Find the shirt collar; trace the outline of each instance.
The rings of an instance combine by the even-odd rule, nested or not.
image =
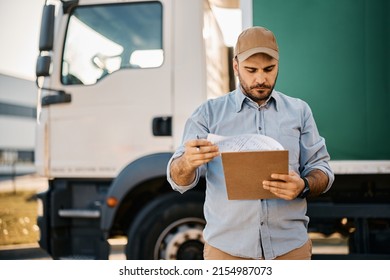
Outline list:
[[[235,100],[235,104],[236,110],[237,113],[241,111],[243,104],[246,99],[251,100],[242,92],[241,85],[239,85],[236,90]],[[267,107],[272,105],[273,103],[277,112],[278,110],[278,102],[280,99],[279,93],[277,91],[273,90],[269,99],[267,102]]]

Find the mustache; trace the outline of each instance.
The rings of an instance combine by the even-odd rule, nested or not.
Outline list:
[[[266,84],[265,83],[261,84],[258,83],[258,84],[251,86],[250,85],[250,89],[271,89],[271,86]]]

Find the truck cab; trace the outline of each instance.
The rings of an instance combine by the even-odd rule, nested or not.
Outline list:
[[[202,209],[203,201],[202,186],[182,197],[172,191],[166,181],[166,167],[172,152],[180,142],[185,120],[198,104],[209,98],[213,98],[229,91],[229,50],[224,44],[223,37],[208,1],[191,1],[169,0],[155,1],[81,0],[77,1],[49,1],[43,11],[37,68],[38,99],[36,155],[36,166],[39,174],[49,179],[49,190],[39,195],[43,203],[43,212],[38,221],[41,232],[40,245],[55,259],[73,258],[106,259],[109,253],[108,237],[123,236],[128,238],[126,253],[128,259],[168,259],[201,258],[203,248],[201,234],[204,224]]]

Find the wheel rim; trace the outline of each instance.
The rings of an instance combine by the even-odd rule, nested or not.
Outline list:
[[[171,224],[162,232],[157,240],[154,251],[154,258],[157,259],[173,260],[178,259],[203,259],[203,245],[204,247],[203,230],[206,222],[202,219],[194,217],[188,217],[183,219],[178,220]]]

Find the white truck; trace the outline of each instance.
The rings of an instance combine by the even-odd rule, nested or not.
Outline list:
[[[118,236],[127,237],[126,254],[127,259],[203,259],[202,231],[204,226],[203,207],[205,180],[201,179],[197,187],[183,195],[173,191],[166,180],[166,165],[172,153],[179,144],[186,119],[199,104],[235,88],[235,81],[231,72],[231,49],[226,47],[210,6],[210,2],[237,7],[238,1],[174,0],[146,1],[104,0],[48,1],[44,6],[36,72],[39,89],[37,119],[36,167],[40,174],[49,179],[49,189],[39,195],[43,205],[43,213],[38,219],[41,235],[39,245],[55,259],[79,258],[92,259],[107,259],[109,255],[108,239]],[[288,3],[280,0],[241,0],[244,27],[255,25],[267,26],[276,34],[280,47],[281,63],[277,89],[290,95],[306,99],[312,108],[320,131],[326,139],[336,177],[333,187],[326,195],[308,200],[309,230],[328,236],[336,232],[348,239],[348,254],[313,255],[313,258],[390,259],[390,167],[389,124],[388,43],[388,0],[375,0],[376,5],[350,0],[309,1],[305,0]]]
[[[203,195],[201,191],[180,196],[170,188],[166,180],[166,166],[172,152],[180,142],[185,120],[199,103],[229,91],[229,49],[225,46],[222,34],[211,9],[209,1],[191,0],[135,1],[112,0],[82,0],[78,1],[50,1],[44,6],[39,45],[40,54],[37,61],[37,83],[39,87],[37,124],[36,166],[39,174],[49,179],[49,190],[39,195],[43,205],[43,213],[38,219],[41,235],[40,244],[54,259],[77,258],[107,259],[109,254],[108,238],[127,235],[126,255],[128,259],[202,259],[203,244],[201,239],[204,222],[202,209]]]

